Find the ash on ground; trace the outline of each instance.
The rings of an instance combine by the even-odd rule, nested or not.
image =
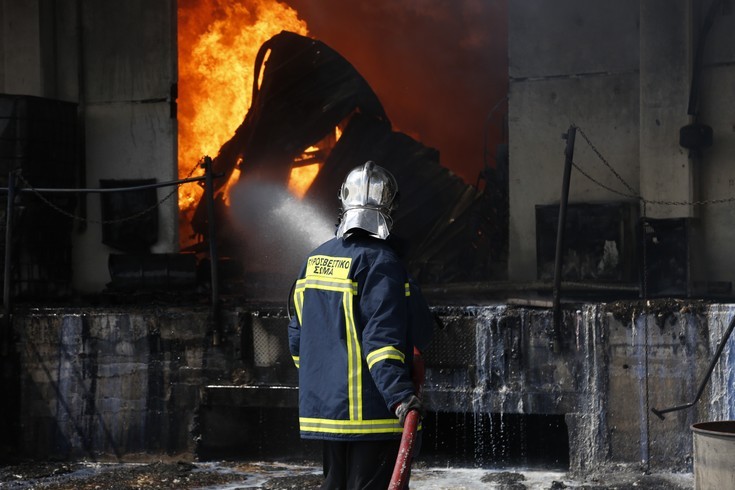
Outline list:
[[[49,462],[25,462],[0,466],[0,488],[16,490],[158,490],[169,489],[190,490],[310,490],[319,488],[322,482],[321,467],[311,462],[296,464],[232,462],[196,463],[179,461],[147,463]],[[548,490],[569,489],[602,490],[644,489],[649,490],[688,490],[694,488],[692,474],[650,474],[632,469],[611,472],[581,479],[574,479],[562,472],[530,470],[491,470],[479,468],[440,468],[417,465],[412,472],[411,488],[419,490],[463,490],[486,489],[513,490]]]

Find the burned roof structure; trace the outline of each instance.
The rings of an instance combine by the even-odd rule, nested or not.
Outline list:
[[[412,273],[422,281],[434,283],[489,279],[491,264],[505,260],[504,217],[502,202],[507,199],[506,193],[487,178],[484,193],[463,181],[440,163],[439,152],[392,128],[391,123],[377,96],[366,81],[346,59],[321,41],[284,31],[262,44],[255,62],[251,106],[242,123],[212,161],[213,172],[229,176],[238,168],[242,179],[255,177],[287,185],[290,173],[307,148],[317,145],[340,127],[344,131],[323,157],[323,166],[304,197],[331,215],[337,213],[337,190],[350,168],[371,159],[394,173],[399,185],[400,203],[394,214],[394,231],[406,246],[401,249]],[[198,205],[191,224],[195,232],[208,241],[206,202],[203,198]],[[217,240],[225,243],[221,253],[228,254],[225,238],[218,233]],[[217,202],[223,199],[220,179]]]

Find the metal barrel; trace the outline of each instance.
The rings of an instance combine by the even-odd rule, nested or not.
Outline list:
[[[695,490],[714,490],[735,489],[735,420],[728,421],[718,421],[697,423],[692,425]]]

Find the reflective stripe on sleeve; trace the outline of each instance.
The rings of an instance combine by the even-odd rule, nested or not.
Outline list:
[[[372,369],[373,365],[381,361],[388,359],[392,359],[400,361],[401,363],[405,362],[405,355],[398,349],[392,346],[387,346],[376,350],[368,354],[366,359],[369,369]]]

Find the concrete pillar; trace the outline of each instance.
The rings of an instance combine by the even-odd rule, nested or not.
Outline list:
[[[5,29],[6,20],[8,16],[5,12],[6,8],[5,3],[6,5],[7,1],[0,1],[0,93],[4,92],[5,86],[5,52],[6,48],[5,35],[6,27]]]
[[[0,17],[0,34],[2,38],[0,45],[2,52],[0,74],[0,92],[16,94],[43,96],[45,82],[44,78],[45,72],[43,64],[45,55],[44,50],[49,44],[44,42],[43,38],[48,37],[42,29],[41,0],[19,2],[11,0],[2,0],[0,4],[2,13]]]
[[[38,5],[37,1],[20,2],[9,0],[2,0],[2,14],[0,18],[3,54],[2,61],[3,78],[0,90],[5,93],[36,95],[41,95],[41,66]]]
[[[155,178],[159,183],[177,179],[176,121],[171,114],[171,85],[176,79],[176,2],[172,0],[151,2],[146,0],[106,1],[82,1],[79,11],[81,30],[80,57],[85,133],[86,187],[97,188],[103,179],[142,179]],[[110,253],[117,251],[102,243],[102,220],[100,195],[87,195],[88,229],[76,237],[73,246],[74,290],[93,293],[103,289],[110,279],[107,263]],[[151,253],[170,253],[178,251],[178,206],[175,189],[167,187],[157,190],[159,221],[159,241],[151,247]]]
[[[0,0],[0,93],[38,96],[76,102],[78,97],[76,17],[77,0],[32,0],[21,2],[10,0]]]
[[[640,193],[646,200],[692,202],[696,197],[694,181],[695,169],[687,151],[679,146],[679,129],[691,122],[687,113],[693,52],[692,33],[692,0],[643,0],[640,4]],[[693,216],[693,207],[648,203],[643,211],[649,218],[676,218]]]

